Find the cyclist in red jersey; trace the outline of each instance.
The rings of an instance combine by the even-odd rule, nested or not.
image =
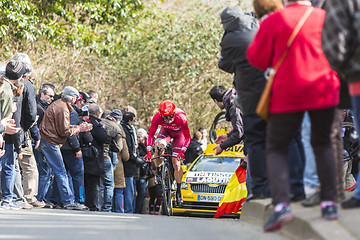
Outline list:
[[[159,112],[155,114],[152,120],[151,126],[149,131],[147,143],[147,150],[148,152],[144,159],[151,159],[151,150],[153,145],[154,137],[156,131],[159,125],[161,126],[160,131],[155,141],[155,151],[154,158],[162,154],[164,148],[168,145],[172,138],[173,140],[173,155],[177,157],[172,157],[172,161],[174,169],[174,176],[177,183],[176,199],[179,206],[182,202],[181,189],[181,182],[183,174],[181,166],[181,161],[185,160],[184,154],[190,144],[191,138],[186,115],[184,111],[176,107],[174,103],[168,100],[167,100],[160,103]],[[158,158],[155,161],[156,168],[160,166],[162,162]],[[157,150],[158,146],[162,151],[160,154]]]

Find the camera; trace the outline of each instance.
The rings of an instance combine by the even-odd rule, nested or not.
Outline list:
[[[79,110],[78,115],[81,116],[89,116],[88,106],[89,108],[88,104],[86,104]]]

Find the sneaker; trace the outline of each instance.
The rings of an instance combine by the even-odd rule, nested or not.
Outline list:
[[[30,203],[33,207],[38,208],[42,208],[46,206],[45,202],[36,200],[32,202],[29,202],[29,205]]]
[[[159,173],[155,175],[155,183],[156,185],[161,184],[161,173]]]
[[[347,209],[355,208],[359,208],[360,206],[360,199],[359,199],[352,197],[350,199],[341,203],[342,208]]]
[[[22,209],[30,210],[34,207],[26,201],[24,202],[20,201],[22,202],[16,202],[17,205]]]
[[[311,195],[302,201],[301,204],[305,207],[310,207],[315,206],[320,204],[320,194],[319,192],[315,192],[315,193]]]
[[[11,210],[19,210],[21,209],[20,206],[19,206],[12,202],[4,201],[1,203],[1,207],[2,209]]]
[[[337,211],[337,207],[335,203],[331,204],[333,205],[328,205],[324,207],[321,207],[321,209],[322,217],[327,220],[334,220],[338,219]]]
[[[55,208],[55,205],[54,204],[50,202],[46,202],[44,208],[47,208],[51,209]]]
[[[71,210],[77,210],[86,211],[90,209],[86,206],[82,204],[75,202],[69,204],[65,206],[64,205],[64,209]]]
[[[181,206],[183,202],[181,192],[179,189],[177,192],[176,190],[176,200],[177,206]]]
[[[264,231],[266,232],[273,231],[279,229],[283,226],[289,223],[294,219],[294,215],[291,213],[291,209],[290,206],[283,206],[281,210],[279,211],[274,211],[266,223],[264,227]]]

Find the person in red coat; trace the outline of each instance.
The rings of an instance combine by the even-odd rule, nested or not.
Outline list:
[[[335,107],[338,103],[339,95],[339,80],[337,75],[330,67],[321,47],[321,35],[325,14],[324,10],[312,7],[310,1],[289,1],[285,7],[268,15],[261,23],[259,30],[247,51],[248,62],[263,71],[269,68],[273,68],[282,56],[287,47],[287,43],[295,28],[307,9],[312,8],[312,11],[292,43],[283,62],[275,74],[270,101],[270,112],[267,129],[266,142],[266,149],[268,170],[271,193],[275,207],[272,214],[264,227],[264,231],[272,231],[280,228],[294,218],[289,205],[290,201],[290,188],[288,164],[286,157],[290,140],[296,129],[300,126],[305,111],[309,112],[312,127],[311,140],[316,158],[321,188],[321,200],[322,216],[327,220],[337,219],[337,207],[335,202],[337,198],[336,187],[336,170],[335,159],[330,140],[331,127],[334,117]]]

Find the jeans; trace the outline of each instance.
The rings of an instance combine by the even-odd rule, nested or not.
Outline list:
[[[112,210],[113,212],[124,213],[124,188],[115,188],[114,191],[113,207]]]
[[[351,96],[352,111],[354,122],[355,128],[358,133],[360,133],[360,96]],[[359,167],[357,180],[357,184],[354,192],[353,197],[357,199],[360,199],[360,178],[360,161],[359,163]],[[359,137],[359,141],[360,143],[360,139]]]
[[[74,202],[75,198],[73,193],[70,187],[68,178],[63,159],[61,153],[59,145],[55,145],[47,142],[41,139],[40,147],[39,145],[40,150],[44,155],[48,164],[54,172],[54,178],[59,191],[62,205],[65,206]]]
[[[117,153],[115,152],[111,152],[110,150],[109,154],[110,153],[111,160],[113,167],[114,172],[116,168],[116,166],[118,163]]]
[[[52,170],[48,164],[46,160],[45,156],[40,150],[40,148],[36,149],[34,149],[34,155],[37,163],[37,167],[39,174],[38,189],[38,193],[36,197],[38,201],[46,201],[51,199],[46,199],[46,196],[49,190],[49,188],[51,184]]]
[[[315,157],[312,146],[311,145],[310,139],[311,133],[311,125],[309,116],[308,112],[306,112],[302,123],[302,140],[304,148],[305,154],[305,159],[304,180],[304,184],[312,188],[316,188],[320,185],[317,173],[317,170]]]
[[[137,194],[136,198],[135,213],[139,213],[140,214],[142,213],[143,205],[144,200],[146,196],[146,194],[148,183],[145,179],[139,178],[141,179],[136,180],[136,186]]]
[[[102,208],[101,210],[104,211],[111,211],[113,197],[114,191],[114,172],[113,165],[111,159],[104,159],[104,169],[105,173],[106,174],[102,175],[102,182],[104,190],[103,189],[104,196],[103,194],[104,198]]]
[[[134,177],[125,177],[125,182],[126,186],[124,190],[124,212],[127,213],[134,213],[135,207],[134,203],[135,205],[136,183]]]
[[[84,169],[83,158],[76,158],[74,153],[64,153],[62,154],[64,161],[69,177],[69,183],[70,181],[70,177],[72,182],[71,187],[75,197],[75,201],[79,203],[84,203]]]
[[[11,201],[14,195],[15,173],[15,160],[14,145],[12,144],[5,144],[5,154],[0,158],[1,162],[1,180],[2,200],[5,201]]]
[[[246,144],[248,154],[247,155],[247,162],[249,175],[251,176],[251,187],[249,187],[249,194],[251,193],[258,196],[269,196],[270,192],[268,180],[266,161],[265,146],[266,122],[256,115],[247,115],[243,117],[244,125],[245,144]]]

